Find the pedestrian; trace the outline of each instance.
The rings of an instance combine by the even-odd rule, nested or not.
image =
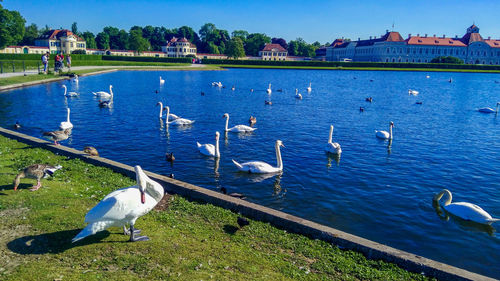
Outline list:
[[[59,54],[56,54],[55,58],[54,56],[54,72],[58,72],[59,68]]]
[[[49,57],[49,53],[47,52],[43,55],[42,56],[42,63],[44,66],[44,71],[43,69],[44,74],[47,74],[48,62]]]
[[[61,53],[59,57],[59,64],[60,62],[59,66],[61,71],[63,70],[64,66],[64,55]]]
[[[68,56],[66,58],[66,62],[67,66],[69,69],[70,72],[71,68],[71,56],[69,53]]]

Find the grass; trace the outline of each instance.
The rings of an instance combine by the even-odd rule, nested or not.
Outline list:
[[[36,75],[18,76],[4,78],[0,78],[0,86],[5,86],[15,84],[26,83],[28,82],[44,80],[56,78],[66,77],[68,76],[64,76],[68,73],[63,73],[63,75],[54,74],[53,72],[49,72],[47,75],[43,74]],[[79,75],[83,74],[90,73],[102,70],[106,70],[103,68],[97,68],[93,69],[89,69],[83,70],[73,71],[71,72]]]
[[[111,228],[72,245],[70,241],[84,225],[84,214],[109,192],[118,188],[134,184],[134,180],[105,168],[93,166],[79,160],[62,157],[40,148],[33,148],[25,144],[0,136],[0,216],[2,220],[0,227],[0,280],[154,280],[163,279],[188,280],[360,280],[427,280],[423,275],[408,272],[390,263],[366,259],[363,255],[356,252],[342,250],[325,242],[286,232],[265,223],[250,220],[250,225],[240,229],[236,223],[237,214],[213,205],[191,202],[179,196],[167,196],[160,210],[154,210],[137,221],[136,226],[143,230],[142,234],[148,236],[153,240],[146,242],[128,243],[120,228]],[[42,181],[43,187],[34,193],[28,190],[35,180],[23,179],[19,190],[13,191],[12,180],[21,169],[33,163],[59,164],[64,167],[49,178]]]

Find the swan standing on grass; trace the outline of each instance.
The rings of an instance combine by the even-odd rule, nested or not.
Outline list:
[[[172,125],[176,126],[176,125],[180,126],[185,125],[190,125],[194,123],[196,121],[183,118],[178,118],[172,121],[168,121],[170,117],[170,110],[168,106],[164,107],[167,111],[166,120],[166,124],[168,125]]]
[[[240,164],[233,159],[232,161],[237,167],[241,171],[251,173],[277,173],[282,172],[283,168],[282,158],[281,157],[280,146],[284,147],[281,140],[277,140],[275,144],[276,155],[277,161],[277,167],[274,167],[264,162],[260,161],[253,161]]]
[[[215,136],[215,146],[212,144],[199,144],[201,143],[197,142],[198,151],[199,149],[200,153],[204,155],[213,157],[218,158],[220,157],[219,144],[219,139],[220,135],[218,131],[216,131]]]
[[[497,102],[496,106],[496,110],[493,109],[488,107],[478,109],[479,112],[486,113],[498,113],[498,109],[499,109],[500,102]]]
[[[451,203],[452,199],[452,195],[450,191],[446,189],[444,189],[433,197],[433,201],[438,203],[445,193],[447,195],[447,199],[444,203],[443,208],[448,212],[452,214],[465,220],[473,221],[478,223],[487,224],[491,224],[497,221],[500,221],[500,219],[494,218],[480,207],[474,204],[466,202],[461,202]]]
[[[269,83],[269,85],[266,91],[267,91],[268,94],[271,94],[272,92],[271,87],[271,83]]]
[[[311,92],[312,90],[311,86],[311,82],[310,82],[308,87],[307,88],[307,92]]]
[[[112,192],[105,197],[85,215],[85,222],[89,224],[77,235],[72,239],[72,243],[77,241],[113,226],[118,227],[123,227],[125,235],[130,235],[130,242],[150,240],[147,236],[135,236],[141,231],[133,227],[137,219],[151,211],[164,196],[164,189],[160,184],[150,179],[139,166],[135,166],[136,177],[137,185],[122,188]],[[126,229],[126,224],[130,224],[130,230]]]
[[[99,96],[105,98],[110,98],[110,100],[113,96],[113,92],[112,90],[113,86],[111,84],[109,87],[109,93],[102,91],[97,92],[93,92],[93,93],[95,96]]]
[[[79,94],[75,92],[69,92],[68,94],[66,85],[61,86],[64,88],[64,96],[69,97],[77,97]]]
[[[166,80],[162,79],[161,75],[159,78],[159,82],[160,84],[164,84],[166,82],[164,81]]]
[[[162,102],[158,102],[157,105],[158,106],[159,104],[160,108],[159,117],[161,120],[163,117],[163,112],[164,108],[165,110],[167,109],[163,107],[163,103]],[[170,113],[169,116],[169,120],[174,120],[179,118],[180,117],[172,113]]]
[[[70,121],[70,108],[67,108],[67,120],[63,122],[60,123],[60,129],[62,130],[71,129],[73,128],[73,124]]]
[[[332,138],[334,126],[332,125],[330,125],[330,130],[328,142],[325,148],[325,151],[329,153],[336,154],[341,154],[342,150],[340,144],[335,142],[335,143],[332,142]]]
[[[385,131],[375,131],[377,139],[378,138],[383,139],[387,139],[392,140],[393,138],[392,130],[394,126],[394,124],[391,120],[390,124],[390,128],[389,132]]]
[[[226,112],[223,116],[223,118],[226,118],[225,128],[225,132],[233,132],[237,133],[244,132],[251,132],[257,129],[258,128],[253,128],[249,126],[243,125],[237,125],[231,128],[228,128],[229,114],[227,113]]]

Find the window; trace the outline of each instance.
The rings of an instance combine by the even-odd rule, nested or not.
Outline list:
[[[387,51],[387,53],[390,53],[390,48],[388,46]]]

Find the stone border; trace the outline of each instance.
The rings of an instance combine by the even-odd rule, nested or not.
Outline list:
[[[301,234],[314,239],[319,239],[334,244],[341,248],[360,252],[370,259],[378,259],[393,263],[409,271],[420,273],[443,280],[496,280],[491,278],[403,251],[366,239],[326,226],[266,207],[243,200],[235,198],[210,190],[154,173],[145,171],[150,177],[161,184],[167,192],[178,194],[189,199],[208,203],[228,209],[253,219],[265,222],[290,232]],[[109,168],[116,172],[135,178],[135,172],[133,167],[128,165],[100,157],[91,157],[81,151],[64,146],[56,146],[47,141],[0,127],[0,135],[37,147],[51,151],[57,154],[80,159],[91,164]]]

